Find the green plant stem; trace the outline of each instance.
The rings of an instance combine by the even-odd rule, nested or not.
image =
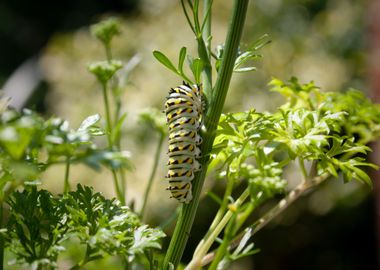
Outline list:
[[[160,133],[160,137],[158,143],[154,158],[154,162],[150,176],[148,182],[144,195],[143,204],[140,215],[141,215],[142,219],[144,219],[144,216],[147,203],[149,195],[152,185],[157,169],[160,157],[161,151],[165,137],[165,135],[164,133]]]
[[[110,62],[112,59],[112,55],[111,48],[110,44],[104,44],[105,48],[106,56],[108,62]]]
[[[124,199],[123,200],[125,204],[125,198],[127,187],[127,183],[125,174],[125,170],[124,168],[120,168],[119,171],[121,186],[121,193]],[[120,150],[120,148],[117,149]]]
[[[102,90],[105,109],[106,117],[106,129],[107,135],[108,145],[110,149],[112,148],[111,131],[111,127],[112,123],[111,118],[110,109],[108,95],[108,89],[106,84],[103,84]]]
[[[108,89],[106,84],[103,84],[102,91],[103,89],[103,98],[105,107],[106,117],[106,126],[108,145],[109,149],[112,150],[113,146],[111,137],[112,123],[111,117],[110,110],[108,95]],[[124,190],[121,190],[120,185],[117,174],[117,171],[114,169],[112,169],[113,180],[116,193],[118,199],[124,206],[125,204],[125,195]]]
[[[98,255],[92,256],[91,255],[93,252],[92,248],[88,245],[86,246],[86,250],[85,257],[80,262],[70,268],[70,270],[77,270],[82,268],[88,263],[92,261],[101,259],[103,257],[102,255]]]
[[[209,239],[210,235],[215,229],[218,225],[225,214],[228,204],[229,200],[229,196],[230,196],[233,190],[234,185],[234,181],[231,179],[227,179],[227,184],[223,198],[223,200],[216,215],[215,216],[213,221],[208,231],[204,237],[203,239]],[[194,252],[195,257],[198,252],[198,251],[202,246],[202,242],[203,244],[204,240],[201,240]]]
[[[216,270],[220,262],[225,256],[227,252],[231,242],[239,229],[241,228],[246,220],[253,211],[255,209],[255,205],[253,203],[249,203],[242,213],[239,213],[235,219],[231,219],[229,222],[228,226],[226,228],[226,232],[223,239],[222,244],[218,247],[214,260],[213,259],[211,266],[210,264],[209,270]]]
[[[200,162],[202,166],[202,170],[196,174],[193,183],[193,200],[188,204],[183,204],[180,211],[179,218],[177,223],[166,255],[164,260],[162,269],[166,270],[172,267],[176,269],[180,261],[188,239],[199,203],[200,196],[204,181],[209,161],[209,157],[215,137],[215,133],[227,93],[236,57],[245,19],[248,4],[248,0],[235,0],[234,4],[233,13],[228,32],[225,44],[225,53],[223,57],[215,88],[213,92],[209,110],[208,110],[205,121],[206,132],[202,133],[204,141],[201,146],[202,156]]]
[[[202,32],[203,39],[206,43],[206,47],[209,55],[209,59],[211,59],[211,38],[210,40],[211,34],[211,24],[212,18],[211,16],[212,14],[210,9],[212,5],[212,0],[204,0],[203,3],[203,12],[204,28]],[[207,12],[209,9],[211,13],[207,14]]]
[[[316,186],[317,186],[326,180],[331,174],[322,174],[324,175],[317,176],[312,179],[307,181],[303,181],[283,199],[270,210],[256,222],[251,226],[252,230],[251,235],[252,236],[262,229],[264,227],[271,221],[291,205],[295,201],[300,197],[307,191]],[[202,258],[201,267],[206,265],[215,259],[216,254],[215,250]],[[229,246],[230,249],[237,247],[245,233],[246,232],[242,232],[232,240]]]
[[[126,201],[125,200],[125,195],[123,191],[121,190],[117,174],[117,171],[114,169],[112,169],[113,180],[114,182],[115,190],[118,200],[122,203],[120,204],[125,205]]]
[[[204,64],[204,67],[201,73],[201,77],[203,85],[203,87],[206,97],[210,97],[212,88],[212,76],[211,55],[211,10],[212,0],[204,0],[203,7],[203,13],[204,27],[202,32],[202,36],[198,36],[198,53]],[[208,15],[207,12],[210,9],[210,13]]]
[[[117,122],[119,120],[121,108],[121,102],[120,97],[115,98],[116,99],[115,103],[116,105],[114,117],[115,121],[113,125],[112,123],[110,111],[108,97],[107,85],[103,85],[103,95],[105,104],[107,121],[107,126],[108,142],[110,150],[115,146],[120,151],[120,139],[112,145],[111,134],[111,129]],[[119,171],[121,183],[119,183],[116,170],[112,170],[114,180],[114,184],[116,192],[118,199],[121,203],[125,205],[126,198],[125,197],[126,184],[125,173],[123,169],[120,169]],[[112,57],[112,51],[109,43],[104,45],[106,54],[107,61],[111,63]],[[114,92],[114,97],[117,95]],[[120,187],[121,184],[121,189]]]
[[[201,241],[200,244],[201,246],[197,249],[197,253],[196,253],[191,261],[185,269],[186,270],[193,270],[201,268],[201,263],[202,259],[206,254],[218,236],[228,223],[236,212],[236,209],[248,198],[249,194],[249,190],[245,190],[238,199],[235,203],[231,204],[230,210],[226,213],[211,233],[207,239]]]
[[[86,247],[86,251],[85,256],[82,260],[70,268],[70,270],[77,270],[82,268],[88,261],[90,256],[91,250],[90,246],[88,244]]]
[[[69,175],[70,171],[70,158],[68,155],[66,158],[65,166],[65,170],[64,187],[64,193],[66,193],[70,191]]]
[[[216,270],[220,261],[223,259],[226,254],[228,248],[231,240],[233,239],[234,233],[234,228],[236,217],[236,212],[233,217],[230,220],[227,226],[226,227],[225,232],[222,243],[218,249],[215,258],[210,266],[208,270]]]
[[[239,213],[239,214],[236,220],[235,231],[235,233],[241,228],[250,215],[256,208],[256,204],[250,203],[242,213]]]
[[[304,162],[304,159],[300,158],[298,158],[299,164],[300,167],[303,175],[303,179],[306,180],[308,178],[308,174],[307,174]]]

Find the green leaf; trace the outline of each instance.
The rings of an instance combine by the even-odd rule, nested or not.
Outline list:
[[[256,51],[260,49],[266,45],[272,42],[269,40],[269,36],[268,34],[264,34],[253,43],[253,44],[249,46],[248,50],[252,51]]]
[[[168,57],[164,55],[164,54],[159,51],[154,51],[153,54],[156,59],[162,64],[170,70],[177,74],[179,74],[178,70],[177,70],[173,64],[168,58]]]
[[[256,71],[258,69],[255,67],[245,67],[243,68],[238,68],[234,69],[234,72],[240,73],[252,71]]]
[[[190,63],[190,68],[194,76],[196,83],[200,84],[200,78],[203,67],[203,61],[199,58],[194,59],[188,58],[188,59]]]
[[[181,74],[183,74],[183,67],[184,61],[186,57],[186,51],[187,51],[186,47],[182,47],[180,51],[178,63],[178,69]]]

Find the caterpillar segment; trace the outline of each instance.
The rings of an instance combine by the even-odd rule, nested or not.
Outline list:
[[[169,169],[169,170],[175,168],[186,168],[191,169],[194,171],[199,171],[201,167],[198,161],[192,156],[188,155],[189,156],[183,155],[179,157],[173,157],[169,158],[167,165]]]
[[[169,130],[174,130],[172,129],[180,130],[187,129],[189,130],[194,129],[198,131],[200,127],[200,123],[199,122],[196,118],[192,117],[183,117],[179,118],[169,124]]]
[[[169,129],[169,142],[168,153],[169,159],[167,164],[168,168],[168,172],[165,177],[169,182],[169,187],[167,188],[171,193],[171,197],[176,199],[182,203],[189,203],[192,199],[192,186],[191,182],[194,178],[194,172],[199,171],[201,166],[197,159],[201,156],[201,152],[198,146],[202,143],[202,139],[198,133],[201,127],[203,117],[202,117],[204,105],[202,89],[200,85],[195,85],[191,86],[185,82],[176,88],[171,88],[165,104],[165,110],[167,122]]]
[[[189,107],[185,107],[183,108],[178,108],[173,110],[166,115],[168,121],[174,121],[181,117],[198,118],[198,114],[196,110],[193,109],[195,108]]]
[[[200,145],[203,141],[202,137],[199,136],[196,131],[192,130],[186,130],[188,131],[180,130],[179,131],[173,132],[170,134],[169,135],[169,144],[176,142],[180,142],[183,141],[188,142],[186,141],[191,142],[195,141],[196,145]]]
[[[191,183],[183,183],[185,184],[175,185],[173,184],[168,187],[167,190],[169,190],[171,193],[171,198],[175,198],[176,199],[181,203],[187,203],[191,201],[192,199],[192,187]]]
[[[201,154],[201,152],[199,148],[194,144],[196,143],[184,143],[186,144],[181,143],[182,144],[178,143],[174,144],[170,144],[169,147],[168,156],[171,157],[177,157],[183,155],[190,155],[196,158],[200,158]]]

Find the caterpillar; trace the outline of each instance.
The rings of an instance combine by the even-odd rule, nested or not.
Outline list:
[[[202,143],[202,139],[198,133],[202,125],[203,111],[205,106],[203,97],[202,86],[196,84],[192,86],[185,82],[183,84],[175,88],[171,88],[165,103],[165,111],[167,123],[169,130],[169,139],[168,154],[169,158],[167,164],[168,168],[168,172],[165,177],[169,180],[169,187],[167,188],[171,193],[171,197],[176,199],[182,203],[189,203],[192,199],[192,186],[191,182],[194,177],[194,173],[202,168],[197,160],[202,155],[198,146]]]

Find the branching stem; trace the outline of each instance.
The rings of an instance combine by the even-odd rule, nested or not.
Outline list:
[[[251,235],[252,236],[262,229],[264,227],[271,221],[286,209],[303,194],[310,189],[320,184],[326,180],[330,175],[328,174],[322,174],[324,175],[317,176],[307,181],[303,181],[283,199],[270,210],[267,213],[251,226],[252,230]],[[215,259],[216,251],[213,251],[202,258],[201,266],[205,266]],[[237,247],[243,237],[245,232],[242,233],[235,237],[235,238],[230,245],[230,249]]]
[[[194,255],[193,259],[185,269],[186,270],[194,270],[200,268],[202,259],[206,254],[215,240],[228,223],[233,215],[234,215],[236,210],[232,210],[237,208],[249,197],[249,191],[247,188],[238,199],[236,202],[232,204],[230,208],[217,225],[211,232],[209,236],[200,242],[199,247]]]

